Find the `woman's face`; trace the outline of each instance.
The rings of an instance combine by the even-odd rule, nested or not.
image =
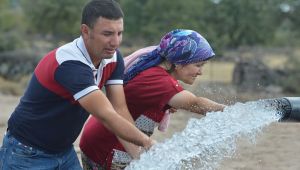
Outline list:
[[[173,75],[177,80],[181,80],[183,82],[187,84],[193,84],[198,75],[202,75],[202,70],[205,63],[206,65],[207,61],[203,61],[201,62],[184,65],[176,65],[175,70],[173,73]]]

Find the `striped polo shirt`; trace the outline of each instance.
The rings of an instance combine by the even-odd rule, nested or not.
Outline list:
[[[119,84],[123,84],[124,61],[119,51],[116,51],[112,58],[108,59],[103,59],[98,68],[94,66],[84,44],[82,36],[73,41],[50,52],[44,56],[35,69],[31,79],[25,92],[18,105],[12,114],[8,122],[8,128],[12,135],[25,145],[32,146],[50,153],[58,153],[70,148],[78,136],[89,114],[82,108],[78,102],[80,98],[95,90],[101,89],[104,85]]]

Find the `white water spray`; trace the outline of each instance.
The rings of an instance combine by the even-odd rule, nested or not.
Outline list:
[[[225,158],[232,157],[236,149],[236,139],[241,138],[254,142],[257,134],[264,127],[273,122],[277,121],[281,118],[281,114],[274,108],[268,107],[262,102],[247,102],[246,104],[238,103],[232,106],[226,107],[223,112],[214,112],[208,113],[203,119],[190,119],[186,127],[182,132],[174,134],[172,138],[167,140],[152,147],[149,151],[142,154],[139,159],[132,162],[126,169],[129,170],[174,170],[187,169],[212,170],[217,168],[221,161]]]

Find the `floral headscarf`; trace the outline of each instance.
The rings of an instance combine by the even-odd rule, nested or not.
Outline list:
[[[195,31],[191,30],[177,29],[166,34],[161,40],[159,45],[152,51],[148,53],[142,55],[138,57],[137,61],[132,66],[127,69],[124,76],[124,81],[125,83],[132,79],[138,74],[143,71],[149,68],[157,65],[161,63],[162,61],[167,60],[172,64],[183,65],[200,62],[201,61],[205,61],[209,59],[215,55],[211,47],[205,38]]]

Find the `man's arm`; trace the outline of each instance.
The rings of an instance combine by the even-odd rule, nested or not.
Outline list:
[[[194,94],[186,90],[184,90],[179,93],[175,95],[169,100],[168,104],[173,107],[177,109],[182,109],[190,111],[196,113],[205,115],[207,112],[216,111],[222,111],[225,107],[225,105],[217,103],[213,101],[206,98],[200,97],[195,96]]]
[[[123,117],[134,125],[134,121],[129,111],[127,106],[124,92],[123,85],[107,85],[106,88],[106,94],[109,100],[112,104],[117,113]],[[124,147],[127,152],[134,158],[138,158],[141,151],[141,148],[118,137],[119,140]]]
[[[84,96],[78,100],[82,107],[91,114],[104,124],[104,126],[111,130],[114,133],[121,138],[125,140],[133,143],[139,146],[143,146],[147,149],[151,147],[154,143],[154,141],[140,131],[132,124],[118,114],[114,109],[112,105],[103,92],[99,90],[96,90]]]

